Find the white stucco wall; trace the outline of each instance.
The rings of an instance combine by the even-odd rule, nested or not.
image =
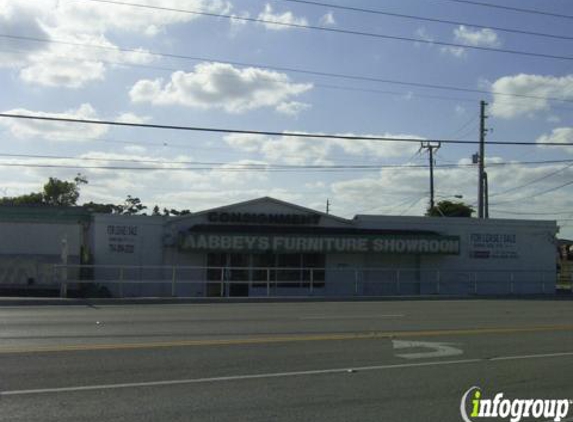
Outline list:
[[[165,281],[171,280],[171,274],[168,269],[160,268],[164,265],[163,256],[163,235],[165,218],[150,216],[131,216],[96,214],[93,221],[92,230],[92,248],[96,269],[94,275],[96,280],[117,280],[121,278],[126,282],[121,287],[116,284],[109,283],[105,286],[116,296],[169,296],[171,292],[171,284]],[[144,266],[155,266],[158,268],[141,268]],[[121,271],[117,266],[122,266]]]
[[[66,238],[68,246],[68,264],[79,264],[82,230],[81,224],[77,223],[34,222],[26,221],[11,221],[9,222],[0,222],[0,284],[15,285],[26,284],[30,281],[36,284],[47,284],[53,282],[54,274],[53,265],[62,263],[62,241]]]

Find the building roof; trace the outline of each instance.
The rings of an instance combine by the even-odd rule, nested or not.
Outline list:
[[[13,221],[36,222],[42,222],[47,221],[54,222],[65,222],[69,223],[74,222],[87,221],[91,221],[91,213],[81,207],[68,207],[46,206],[42,205],[34,206],[1,205],[0,208],[0,221]]]
[[[332,219],[347,224],[352,224],[351,220],[347,219],[323,212],[291,203],[267,196],[262,197],[236,203],[213,208],[181,216],[176,217],[170,221],[177,221],[194,216],[204,215],[212,212],[233,211],[234,208],[242,208],[246,206],[267,205],[272,204],[307,214],[317,214],[323,216],[321,217]]]

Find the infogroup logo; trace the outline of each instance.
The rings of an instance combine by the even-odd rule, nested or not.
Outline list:
[[[504,398],[504,393],[500,392],[493,395],[493,399],[489,399],[485,398],[480,387],[474,386],[465,392],[461,400],[460,411],[462,418],[465,422],[474,422],[484,418],[496,418],[507,419],[511,422],[519,422],[524,418],[533,418],[547,420],[552,420],[556,422],[562,421],[568,414],[573,401],[568,399],[510,399]]]

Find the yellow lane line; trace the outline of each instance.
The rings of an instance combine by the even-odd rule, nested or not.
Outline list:
[[[0,347],[0,354],[81,351],[115,350],[145,349],[179,347],[247,345],[298,342],[325,341],[365,340],[372,339],[388,339],[418,337],[453,336],[458,336],[492,334],[509,334],[563,331],[573,331],[573,324],[568,325],[543,326],[535,327],[512,327],[456,329],[409,331],[326,334],[314,334],[291,336],[278,336],[220,339],[185,340],[138,343],[92,344],[51,345],[41,346]]]

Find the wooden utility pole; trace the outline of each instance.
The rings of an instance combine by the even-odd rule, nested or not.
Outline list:
[[[429,152],[430,177],[430,210],[434,208],[435,205],[434,196],[434,150],[438,150],[441,146],[440,142],[432,144],[431,142],[421,142],[421,146],[420,149],[427,149]]]
[[[485,111],[487,104],[483,99],[480,103],[480,120],[479,139],[478,168],[478,218],[487,218],[485,215],[485,191],[484,186],[486,182],[485,177],[485,138],[487,131],[485,125],[485,121],[487,118]]]

